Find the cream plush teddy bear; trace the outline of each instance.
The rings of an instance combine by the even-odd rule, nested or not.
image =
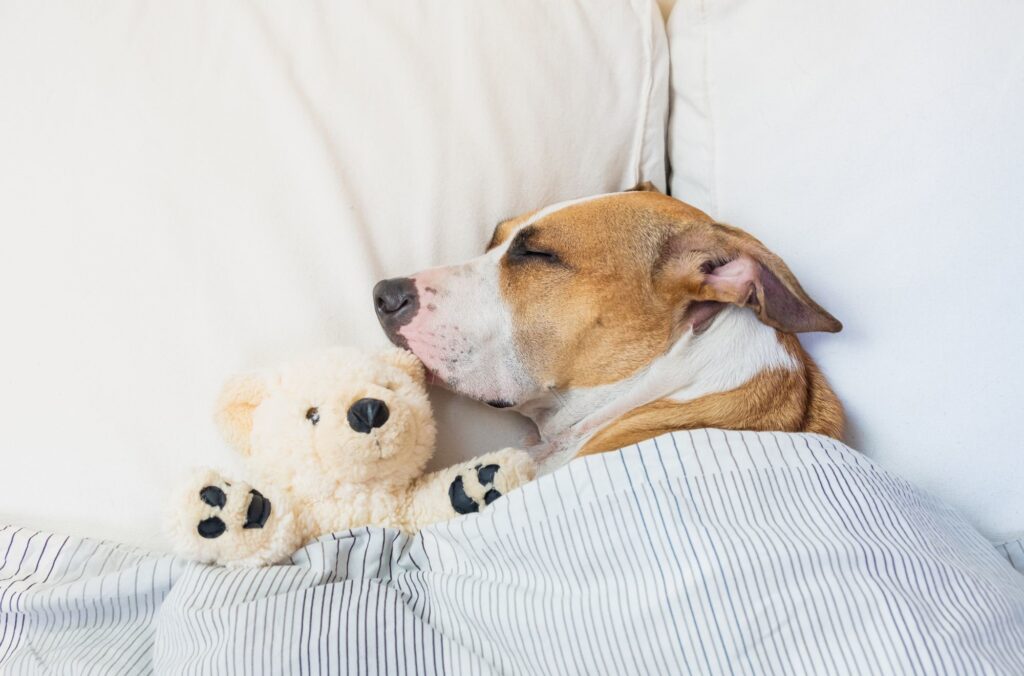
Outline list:
[[[193,477],[182,493],[171,516],[171,534],[176,550],[185,557],[208,563],[254,566],[278,563],[307,541],[323,534],[365,525],[397,528],[411,532],[429,524],[480,509],[534,477],[536,468],[528,453],[510,448],[478,457],[473,461],[424,475],[423,471],[434,450],[435,426],[426,392],[423,367],[413,355],[395,347],[372,353],[339,346],[286,364],[273,371],[235,376],[225,386],[218,402],[216,420],[227,440],[245,457],[250,478],[241,482],[207,469]]]

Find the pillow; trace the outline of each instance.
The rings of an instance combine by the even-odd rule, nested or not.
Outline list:
[[[1021,354],[1024,229],[1024,162],[1024,77],[1023,4],[1005,0],[978,5],[951,1],[833,3],[678,0],[668,25],[672,59],[671,188],[674,195],[756,235],[786,260],[814,298],[845,323],[843,333],[804,338],[848,409],[850,443],[965,511],[988,534],[997,535],[1024,528],[1024,465],[1020,461],[1019,425],[1024,362]]]
[[[229,466],[232,458],[210,422],[213,402],[223,379],[239,370],[274,364],[296,352],[341,342],[369,346],[385,344],[370,302],[374,281],[481,253],[497,220],[548,202],[627,187],[645,178],[664,185],[668,66],[663,24],[655,4],[643,0],[558,3],[536,0],[300,4],[179,2],[154,4],[124,0],[101,3],[10,4],[0,19],[0,216],[6,237],[0,255],[2,455],[0,521],[162,548],[160,519],[169,482],[196,463]],[[442,396],[435,401],[442,431],[438,464],[518,442],[523,429],[513,416]]]

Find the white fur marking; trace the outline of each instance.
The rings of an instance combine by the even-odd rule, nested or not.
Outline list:
[[[580,204],[610,196],[620,194],[619,192],[612,192],[573,199],[557,203],[543,208],[537,212],[521,225],[517,230],[535,223],[558,211]]]
[[[537,420],[543,438],[551,440],[550,456],[542,459],[544,472],[558,467],[572,459],[586,440],[608,423],[641,406],[662,399],[683,403],[710,394],[732,390],[744,384],[760,373],[772,369],[796,370],[800,365],[779,341],[774,329],[761,323],[750,309],[728,306],[720,312],[706,332],[697,337],[690,331],[680,337],[666,354],[652,361],[650,365],[630,378],[611,384],[568,391],[563,394],[557,406],[550,406],[551,415],[547,416],[542,405],[526,413]]]
[[[537,387],[521,361],[514,336],[514,318],[500,290],[500,260],[514,238],[514,233],[502,243],[484,254],[459,265],[430,269],[414,275],[420,296],[430,308],[400,330],[411,348],[424,363],[459,392],[483,400],[499,400],[515,403],[533,395]],[[541,209],[517,228],[516,232],[565,208],[616,194],[608,193],[560,202]]]
[[[691,332],[680,339],[667,356],[665,368],[683,367],[683,361],[692,375],[690,382],[667,396],[674,401],[689,401],[712,393],[729,391],[742,385],[760,373],[773,369],[792,371],[799,368],[799,362],[780,344],[775,330],[759,321],[752,311],[730,305],[721,311],[707,332],[696,340]],[[687,339],[688,344],[682,351],[679,345]],[[656,368],[660,360],[656,360],[651,368]]]

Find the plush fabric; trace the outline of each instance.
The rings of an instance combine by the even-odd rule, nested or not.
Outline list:
[[[1024,674],[1024,577],[1010,566],[1008,545],[997,551],[951,509],[841,444],[820,436],[698,430],[664,436],[623,450],[580,459],[495,502],[489,510],[426,528],[416,535],[371,528],[340,532],[308,544],[287,565],[247,570],[196,565],[105,543],[0,527],[0,672],[17,673],[47,670],[107,673],[238,673],[661,674]]]
[[[749,230],[785,259],[811,295],[845,324],[838,336],[808,336],[804,340],[846,406],[850,422],[849,441],[885,465],[953,503],[993,537],[1024,530],[1024,463],[1020,462],[1019,420],[1021,404],[1024,267],[1019,259],[1024,247],[1024,162],[1023,4],[1006,0],[984,3],[869,0],[851,3],[678,0],[668,25],[672,58],[671,187],[674,195],[729,223]]]
[[[209,469],[196,472],[169,500],[168,520],[175,551],[192,561],[253,567],[281,562],[304,543],[325,534],[362,526],[391,527],[410,533],[434,523],[487,508],[490,503],[534,478],[537,467],[527,452],[509,448],[488,453],[454,466],[428,473],[423,472],[434,451],[436,430],[426,390],[423,365],[410,352],[392,347],[372,351],[339,346],[305,355],[290,362],[229,378],[218,401],[217,421],[224,435],[244,458],[247,471],[240,477]]]
[[[21,524],[160,547],[160,497],[189,465],[230,464],[231,455],[214,430],[210,414],[218,388],[228,374],[335,343],[384,345],[370,301],[373,282],[479,253],[500,218],[561,199],[625,188],[647,178],[663,186],[668,66],[663,24],[654,3],[644,0],[593,0],[582,4],[541,0],[476,0],[304,3],[109,0],[104,2],[4,3],[0,10],[0,281],[0,372],[0,516]],[[442,396],[434,398],[440,433],[438,466],[520,441],[516,416]]]

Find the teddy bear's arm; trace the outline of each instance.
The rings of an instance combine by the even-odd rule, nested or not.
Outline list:
[[[502,495],[517,488],[536,477],[536,464],[527,452],[509,448],[481,456],[473,460],[430,473],[417,480],[412,487],[403,520],[408,530],[415,531],[425,526],[452,518],[459,515],[479,511]]]

